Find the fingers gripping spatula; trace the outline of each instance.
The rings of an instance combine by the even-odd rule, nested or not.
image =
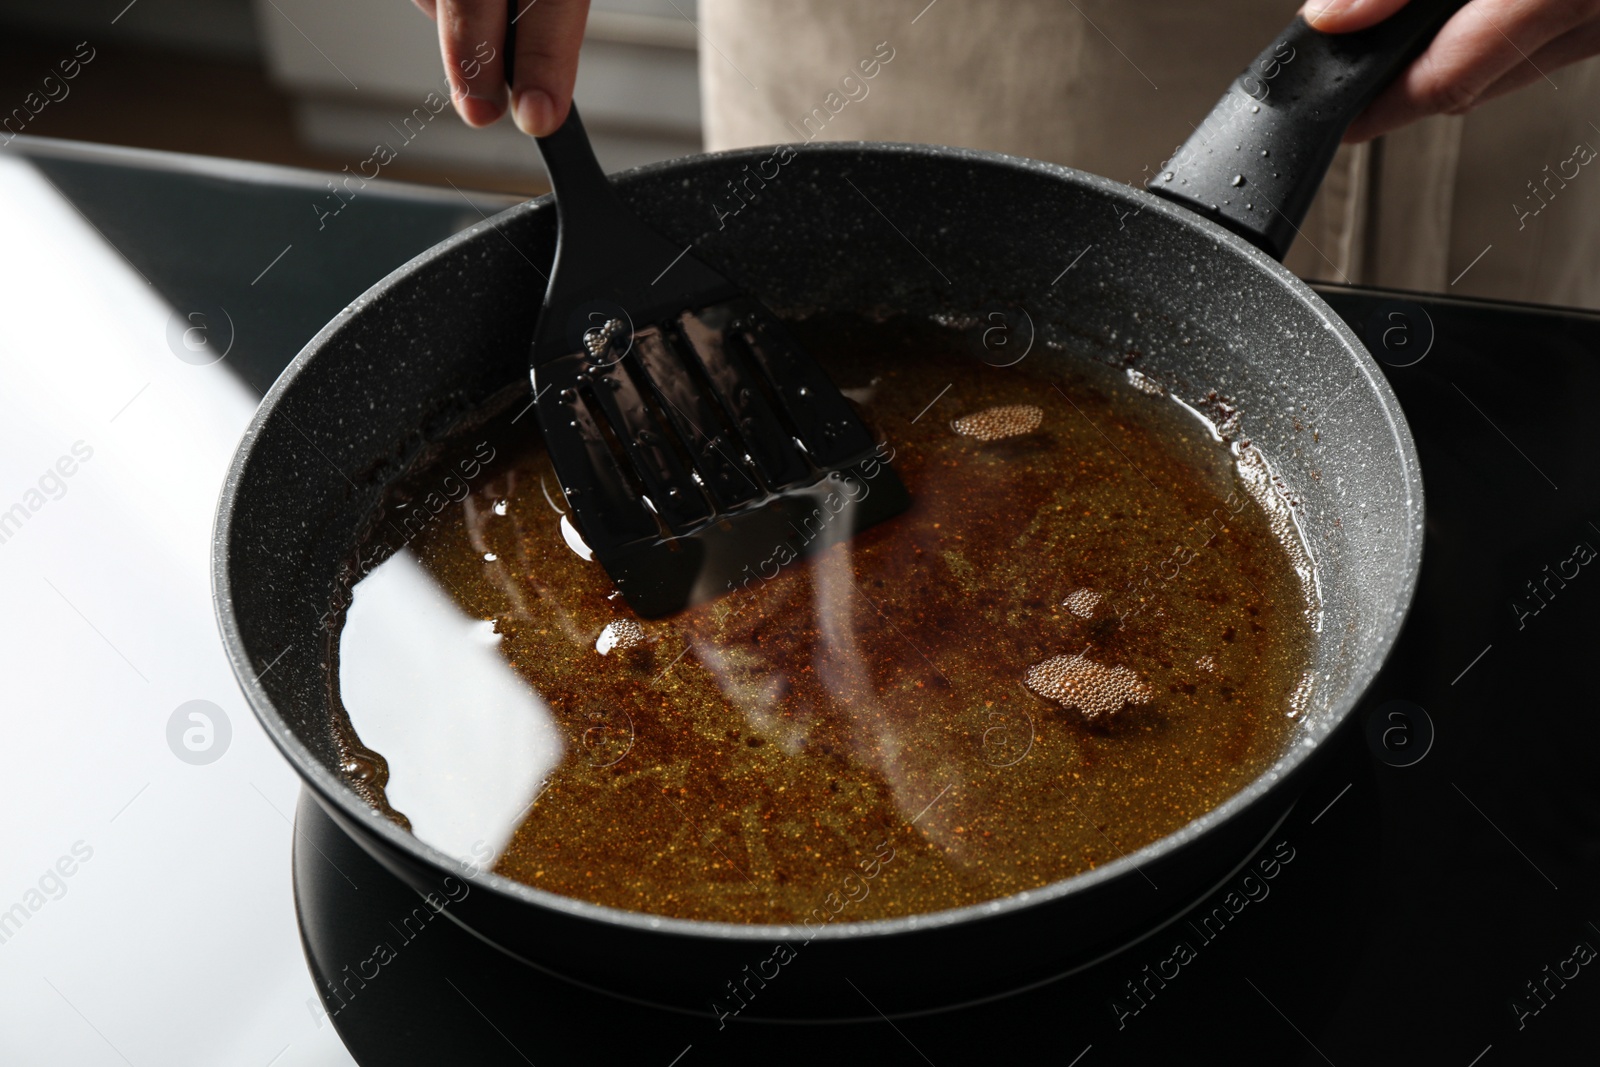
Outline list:
[[[560,129],[537,141],[555,191],[559,230],[555,259],[532,347],[531,368],[537,417],[575,529],[638,616],[658,617],[774,576],[788,563],[906,510],[910,498],[880,445],[815,359],[799,346],[773,312],[684,247],[674,245],[643,223],[618,197],[601,170],[574,106]]]

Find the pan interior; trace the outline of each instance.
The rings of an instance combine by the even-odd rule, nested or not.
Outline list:
[[[1263,790],[1345,714],[1379,661],[1407,604],[1417,556],[1420,496],[1409,438],[1369,360],[1316,300],[1258,255],[1146,197],[1062,169],[966,153],[889,147],[805,149],[737,220],[720,227],[704,196],[753,158],[733,156],[681,161],[625,178],[622,189],[642,213],[792,316],[841,306],[977,326],[1003,321],[1015,345],[1037,346],[1038,365],[1065,352],[1127,374],[1221,423],[1267,458],[1316,567],[1320,624],[1292,747],[1210,815],[1193,820],[1150,849],[1196,833]],[[319,336],[270,395],[232,473],[219,529],[219,604],[231,652],[262,717],[306,774],[353,811],[364,807],[345,732],[330,697],[326,669],[339,619],[327,610],[355,541],[370,540],[385,488],[434,461],[453,428],[493,404],[522,406],[514,392],[539,286],[534,263],[547,261],[554,232],[548,204],[522,206],[430,253],[384,282]],[[439,855],[396,833],[403,848]],[[772,257],[778,242],[803,254]]]
[[[577,545],[545,451],[507,418],[455,435],[440,461],[391,493],[375,544],[364,546],[334,662],[362,783],[424,842],[532,886],[637,912],[739,923],[821,921],[842,879],[857,920],[921,914],[1013,896],[1100,866],[1166,835],[1239,791],[1284,752],[1303,706],[1317,613],[1314,575],[1287,506],[1253,452],[1142,378],[1052,348],[1002,361],[977,358],[965,329],[925,322],[816,315],[795,328],[870,421],[914,501],[904,517],[853,532],[848,501],[870,502],[885,464],[810,495],[789,537],[771,542],[717,600],[663,619],[639,619]]]

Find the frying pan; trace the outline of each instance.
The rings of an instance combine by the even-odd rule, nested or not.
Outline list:
[[[527,403],[527,351],[557,231],[549,197],[521,204],[440,244],[386,277],[324,327],[271,388],[243,440],[222,491],[214,540],[214,595],[225,646],[250,705],[316,800],[370,854],[472,932],[531,965],[624,998],[704,1014],[786,941],[801,950],[739,1018],[831,1019],[902,1014],[983,999],[1050,979],[1161,929],[1271,838],[1332,731],[1348,718],[1394,642],[1412,597],[1422,546],[1422,486],[1413,442],[1394,397],[1362,345],[1322,301],[1278,263],[1347,124],[1447,18],[1457,3],[1414,3],[1389,22],[1356,36],[1324,38],[1298,19],[1247,70],[1147,192],[1064,167],[983,152],[921,145],[816,143],[689,157],[616,175],[618,194],[659,231],[687,245],[784,314],[840,308],[965,316],[998,303],[1025,310],[1041,354],[1055,346],[1118,365],[1136,348],[1140,370],[1189,403],[1224,397],[1298,503],[1294,510],[1319,574],[1323,616],[1314,651],[1315,687],[1289,750],[1244,790],[1176,832],[1090,872],[995,902],[928,915],[827,925],[812,937],[796,927],[721,924],[628,913],[552,894],[462,865],[379,816],[339,771],[338,717],[326,667],[336,650],[321,622],[344,564],[390,483],[422,462],[451,428],[490,403]],[[718,198],[753,172],[765,178],[761,194],[732,220]],[[873,984],[871,1012],[846,979]]]

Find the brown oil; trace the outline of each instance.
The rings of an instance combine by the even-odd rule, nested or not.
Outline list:
[[[794,326],[894,452],[894,465],[915,500],[911,511],[817,556],[777,568],[729,596],[662,621],[635,621],[598,564],[582,559],[560,534],[556,481],[538,444],[513,431],[463,496],[408,540],[410,551],[469,618],[493,621],[501,658],[541,697],[566,747],[492,865],[499,874],[570,897],[654,915],[748,923],[878,919],[974,904],[1033,889],[1110,862],[1176,830],[1240,790],[1286,750],[1312,646],[1314,612],[1297,550],[1204,422],[1115,368],[1043,348],[1004,370],[980,361],[961,332],[929,323],[831,318]],[[394,499],[392,516],[417,503]],[[348,709],[359,732],[364,709]]]

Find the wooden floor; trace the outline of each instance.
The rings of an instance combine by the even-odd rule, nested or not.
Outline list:
[[[100,47],[90,63],[69,83],[66,98],[46,105],[19,133],[226,157],[335,171],[349,162],[316,152],[299,142],[294,131],[290,97],[272,84],[259,63],[214,60],[119,44]],[[24,35],[9,27],[0,32],[0,120],[12,112],[75,48],[72,41]],[[546,191],[536,180],[464,167],[447,169],[397,160],[383,169],[385,178],[532,195]]]

